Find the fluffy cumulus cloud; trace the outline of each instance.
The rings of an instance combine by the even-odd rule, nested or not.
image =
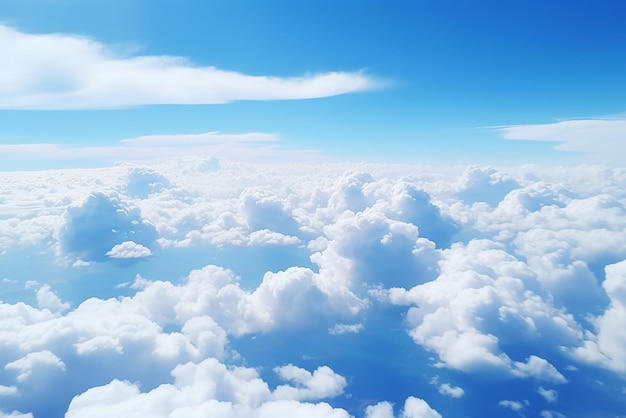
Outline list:
[[[331,96],[376,88],[380,83],[362,72],[336,72],[287,78],[267,76],[254,76],[212,67],[200,67],[188,62],[183,58],[170,56],[132,56],[121,54],[110,47],[94,40],[79,36],[64,34],[38,34],[26,33],[7,26],[0,26],[0,53],[10,65],[4,65],[0,71],[0,109],[74,109],[111,108],[153,104],[211,104],[224,103],[240,100],[274,100],[305,99]]]
[[[107,256],[111,258],[128,259],[140,258],[145,257],[152,255],[152,251],[148,248],[140,244],[138,244],[132,241],[125,241],[120,244],[115,245],[112,249],[105,254]]]
[[[430,407],[427,402],[422,399],[414,397],[410,397],[405,400],[404,406],[398,418],[441,418],[442,416],[435,410]],[[388,402],[382,402],[375,405],[366,407],[365,418],[394,418],[393,406]]]
[[[150,166],[125,163],[103,169],[0,174],[0,268],[4,271],[0,296],[0,416],[82,416],[359,417],[375,418],[459,416],[478,404],[482,414],[512,413],[548,417],[570,416],[575,409],[600,417],[617,416],[625,407],[621,390],[626,372],[626,289],[626,170],[602,167],[496,169],[492,167],[443,168],[357,164],[262,165],[199,156],[170,159]],[[603,400],[591,406],[572,394],[587,391]]]
[[[262,380],[254,369],[239,367],[228,367],[214,359],[207,359],[201,362],[181,364],[171,371],[175,381],[171,384],[163,384],[148,392],[141,392],[137,385],[126,381],[114,380],[106,385],[90,389],[74,398],[65,417],[106,417],[114,415],[129,416],[140,415],[154,417],[188,416],[257,417],[283,416],[341,418],[349,416],[345,410],[333,408],[327,403],[315,404],[293,400],[317,399],[340,394],[343,387],[337,387],[333,381],[339,379],[345,386],[345,380],[326,367],[319,369],[312,375],[307,371],[291,365],[276,369],[281,377],[307,384],[307,389],[284,386],[279,386],[273,393],[266,382]],[[305,382],[301,380],[303,373]]]

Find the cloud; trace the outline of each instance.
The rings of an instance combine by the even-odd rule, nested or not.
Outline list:
[[[526,265],[504,251],[499,244],[483,240],[472,240],[465,246],[457,242],[448,250],[443,250],[443,257],[440,261],[441,273],[435,280],[418,285],[407,291],[399,288],[390,289],[389,296],[392,303],[401,304],[416,304],[408,310],[409,333],[417,343],[437,353],[443,365],[468,372],[487,371],[504,376],[539,379],[557,383],[565,383],[565,377],[547,361],[530,352],[525,362],[512,360],[500,347],[502,340],[508,345],[520,345],[522,341],[548,335],[554,340],[549,344],[570,346],[580,344],[582,336],[578,325],[571,316],[553,307],[550,303],[526,288],[526,283],[532,286],[533,275]]]
[[[244,416],[366,416],[370,418],[452,415],[465,403],[479,406],[484,415],[503,398],[499,384],[535,399],[539,409],[518,401],[526,415],[561,416],[552,410],[540,411],[558,394],[551,386],[567,383],[557,400],[571,409],[589,411],[588,400],[571,395],[590,390],[614,416],[623,410],[624,342],[625,207],[626,169],[594,166],[548,168],[520,167],[503,172],[489,167],[443,168],[365,164],[249,164],[196,156],[138,165],[127,163],[104,169],[0,173],[0,268],[14,283],[5,283],[0,304],[0,365],[0,391],[4,410],[46,415],[52,404],[62,417],[71,401],[74,416],[134,413],[145,405],[149,414]],[[140,245],[158,255],[129,266],[121,262],[102,263],[123,250],[141,249]],[[418,393],[424,401],[405,401],[411,394],[403,378],[428,382],[436,372],[442,378]],[[73,260],[83,260],[84,268],[72,268]],[[467,190],[482,191],[474,196],[461,196]]]
[[[342,376],[336,374],[330,368],[325,366],[317,368],[313,373],[293,365],[288,365],[275,368],[274,370],[281,379],[295,383],[297,386],[281,385],[274,390],[274,396],[277,399],[292,400],[312,400],[336,397],[342,393],[347,383],[346,379]]]
[[[66,302],[62,302],[60,298],[52,291],[49,285],[45,284],[37,291],[37,302],[40,309],[48,309],[53,312],[62,312],[66,311],[70,308],[70,304]]]
[[[440,394],[450,396],[454,398],[459,398],[463,397],[464,393],[465,393],[464,390],[460,387],[451,386],[451,385],[447,383],[444,383],[439,386],[439,392]]]
[[[140,244],[138,244],[132,241],[126,241],[116,245],[109,251],[105,255],[111,258],[116,259],[133,259],[147,257],[152,255],[152,251],[148,248]]]
[[[124,56],[108,46],[82,36],[63,34],[28,34],[6,26],[0,26],[0,54],[9,65],[3,65],[0,71],[0,109],[80,109],[113,108],[157,104],[218,104],[241,100],[288,100],[318,98],[374,89],[382,84],[362,72],[335,72],[287,78],[267,76],[255,76],[209,67],[199,67],[179,57],[165,56]]]
[[[58,232],[58,237],[62,251],[75,256],[84,261],[105,261],[111,258],[145,257],[150,251],[149,247],[153,245],[158,235],[153,225],[143,219],[139,208],[126,204],[116,194],[93,193],[77,204],[68,208],[64,216],[64,221]]]
[[[159,173],[148,168],[139,167],[135,167],[129,169],[126,187],[126,194],[131,197],[146,198],[151,194],[160,192],[171,187],[171,183],[166,177]]]
[[[538,392],[547,402],[552,403],[556,402],[558,399],[558,393],[556,390],[550,389],[546,389],[542,387],[539,387]]]
[[[362,322],[357,324],[337,324],[328,330],[329,334],[334,335],[339,335],[349,333],[357,333],[361,332],[364,328],[364,324]]]
[[[555,411],[546,410],[544,410],[540,412],[540,416],[543,418],[565,418],[567,417],[563,414]]]
[[[624,133],[626,129],[626,119],[620,118],[613,119],[586,119],[568,120],[545,124],[515,125],[495,128],[502,138],[512,140],[523,140],[556,142],[555,150],[593,153],[626,153],[626,143]]]
[[[258,162],[268,162],[302,160],[319,160],[323,158],[321,154],[312,150],[291,149],[280,146],[278,136],[274,134],[260,133],[228,134],[216,132],[208,132],[199,134],[183,134],[155,135],[124,139],[115,144],[106,146],[79,146],[63,144],[45,143],[19,144],[0,144],[0,161],[10,162],[21,161],[60,161],[66,163],[72,161],[90,160],[110,162],[121,160],[155,160],[180,156],[197,156],[202,155],[224,157],[232,160]],[[150,190],[136,188],[140,181],[139,174],[132,174],[138,178],[131,178],[129,193],[140,193],[139,197]]]
[[[13,386],[8,386],[0,385],[0,396],[7,396],[14,395],[18,393],[17,387]]]
[[[179,365],[172,370],[174,384],[163,384],[148,392],[141,392],[137,386],[126,381],[114,380],[103,386],[92,388],[73,399],[66,414],[68,418],[85,416],[96,417],[141,415],[155,417],[178,416],[217,416],[228,418],[291,416],[290,417],[348,418],[349,414],[345,410],[333,408],[325,403],[303,403],[291,399],[295,393],[297,398],[306,398],[303,389],[286,390],[287,386],[280,386],[272,393],[267,383],[261,379],[255,369],[240,367],[228,367],[214,359],[206,359],[199,363],[188,363]],[[322,367],[311,375],[305,370],[291,365],[276,369],[278,373],[302,383],[306,381],[310,385],[308,395],[322,398],[326,394],[335,395],[336,389],[325,389],[330,380],[340,378],[327,367]]]
[[[4,413],[0,410],[0,418],[33,418],[33,415],[30,413],[24,414],[17,411],[13,411],[10,413]]]
[[[407,418],[441,418],[441,414],[440,414],[435,410],[430,407],[427,402],[422,399],[414,397],[409,397],[405,402],[405,404],[403,412],[403,416]]]
[[[427,402],[420,398],[411,396],[406,399],[402,412],[397,418],[441,418],[442,416],[435,410],[430,407]],[[391,403],[385,401],[372,406],[368,406],[365,411],[365,418],[394,418],[393,407]]]
[[[519,183],[512,178],[490,167],[485,167],[469,166],[455,184],[458,196],[464,201],[468,203],[484,202],[492,206],[497,206],[501,199],[513,190],[520,187]]]
[[[523,410],[525,405],[521,402],[517,401],[505,400],[501,400],[498,404],[498,405],[513,410],[511,411],[519,412]]]
[[[577,347],[572,350],[575,357],[585,362],[598,364],[621,375],[626,377],[626,332],[623,326],[626,320],[626,284],[624,280],[626,273],[626,261],[606,266],[606,278],[602,285],[610,300],[610,304],[604,312],[595,319],[596,333],[590,332],[586,334],[587,339],[581,347]]]
[[[32,375],[35,370],[39,370],[43,368],[54,368],[62,370],[60,371],[65,371],[65,363],[49,350],[44,350],[42,351],[29,353],[24,357],[6,364],[4,368],[7,370],[12,370],[17,372],[18,374],[17,378],[18,382],[22,382],[28,379]]]

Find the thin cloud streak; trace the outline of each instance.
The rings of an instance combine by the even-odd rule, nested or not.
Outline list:
[[[0,145],[0,163],[22,161],[65,161],[88,160],[152,160],[178,156],[206,155],[229,158],[240,161],[255,162],[271,162],[297,160],[318,160],[323,157],[319,152],[312,150],[292,149],[278,145],[279,137],[273,134],[263,133],[225,134],[217,132],[209,132],[200,134],[162,135],[143,136],[121,140],[117,145],[105,146],[72,146],[50,143],[12,144]]]
[[[620,118],[614,119],[608,118],[588,119],[568,120],[545,124],[512,125],[492,128],[500,134],[501,138],[511,140],[522,140],[552,142],[556,143],[554,148],[558,150],[589,153],[626,153],[626,119]]]

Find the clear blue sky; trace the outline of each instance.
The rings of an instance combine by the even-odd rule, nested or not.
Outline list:
[[[302,100],[236,101],[226,104],[152,104],[110,109],[16,110],[5,104],[0,111],[0,144],[41,143],[104,145],[143,135],[263,132],[279,135],[283,146],[319,150],[335,158],[415,162],[516,162],[575,161],[581,155],[552,150],[553,143],[502,140],[500,134],[485,127],[547,124],[572,118],[593,119],[626,112],[626,3],[616,0],[597,3],[586,1],[414,1],[322,0],[310,2],[277,1],[123,0],[96,1],[60,0],[33,0],[0,2],[0,23],[21,33],[79,35],[95,41],[128,58],[139,56],[174,56],[184,58],[190,66],[215,68],[250,75],[297,77],[337,71],[363,74],[380,82],[377,88],[329,97]]]

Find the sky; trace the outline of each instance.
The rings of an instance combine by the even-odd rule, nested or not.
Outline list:
[[[624,121],[624,53],[626,9],[620,1],[605,1],[601,7],[582,1],[518,2],[483,1],[473,2],[398,1],[391,4],[375,1],[258,2],[242,1],[135,1],[83,2],[67,0],[4,1],[0,7],[3,53],[11,64],[2,70],[3,90],[0,102],[2,144],[56,144],[63,147],[118,146],[122,140],[151,135],[184,135],[217,132],[228,134],[264,133],[275,135],[282,149],[315,151],[327,159],[436,163],[472,163],[622,162]],[[4,153],[31,167],[57,166],[47,150],[29,149]],[[585,133],[571,140],[568,123],[583,123]],[[74,166],[96,165],[91,155]],[[39,164],[32,163],[34,154],[41,155]]]
[[[626,6],[618,0],[592,4],[585,1],[319,1],[10,0],[0,2],[0,418],[164,417],[475,418],[481,417],[624,418],[626,409],[626,104]]]

